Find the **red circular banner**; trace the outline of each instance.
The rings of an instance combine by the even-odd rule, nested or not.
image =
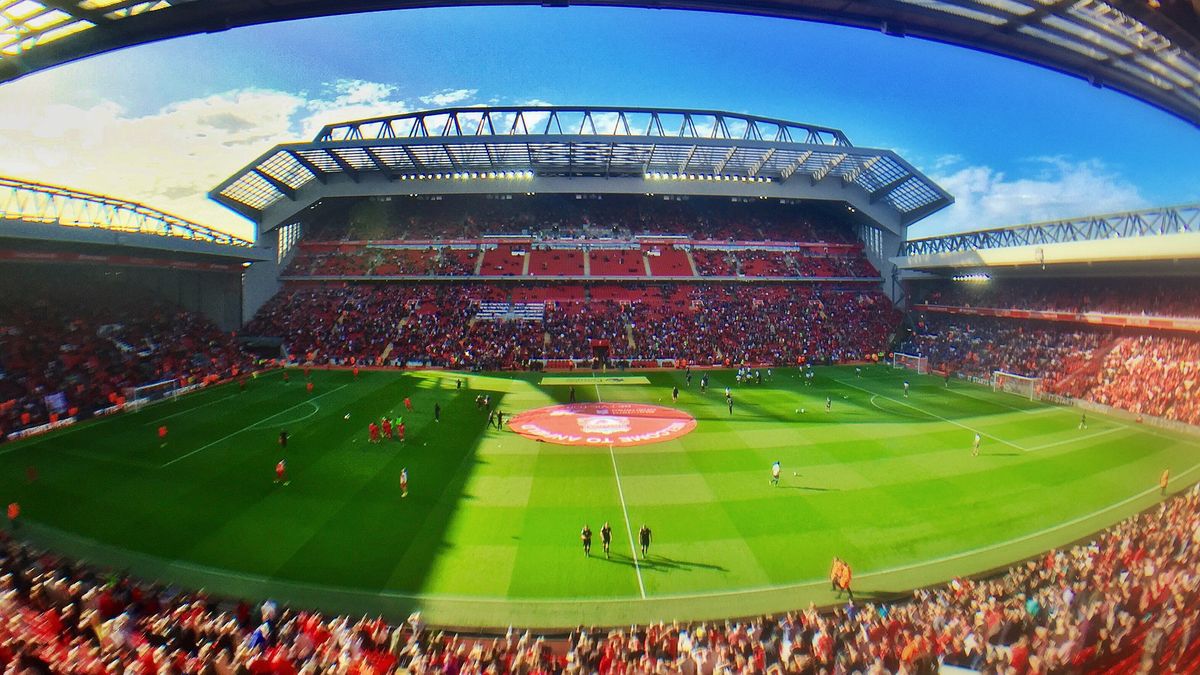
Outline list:
[[[579,403],[553,406],[526,411],[518,414],[509,421],[510,428],[517,433],[531,439],[565,445],[598,446],[634,446],[671,440],[690,433],[697,425],[696,419],[684,411],[649,404],[615,402],[611,403]]]

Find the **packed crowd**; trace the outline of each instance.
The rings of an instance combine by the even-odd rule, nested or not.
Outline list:
[[[930,369],[957,373],[965,376],[987,378],[997,369],[1023,376],[1055,379],[1056,375],[1067,373],[1087,361],[1109,336],[1109,332],[1071,324],[978,317],[967,319],[934,313],[916,317],[913,334],[899,347],[901,352],[928,356]]]
[[[1078,397],[1144,414],[1200,425],[1200,339],[1193,337],[1135,335],[1119,337],[1095,370],[1073,383],[1074,390],[1068,391],[1060,386],[1059,393]]]
[[[917,318],[914,331],[901,346],[899,351],[927,356],[931,369],[987,379],[997,369],[1029,377],[1041,377],[1045,393],[1092,401],[1137,413],[1200,425],[1200,337],[1163,332],[1131,333],[1106,328],[1054,322],[975,317],[969,319],[930,312]]]
[[[1112,278],[1099,277],[1083,279],[1055,279],[1052,284],[1040,279],[995,279],[983,284],[949,282],[922,284],[915,289],[913,302],[957,306],[1043,310],[1078,313],[1095,312],[1115,314],[1180,317],[1200,317],[1200,287],[1187,278]]]
[[[0,554],[0,667],[11,673],[42,675],[198,675],[343,673],[347,674],[540,675],[563,674],[760,675],[850,673],[873,675],[936,673],[943,664],[989,674],[1041,675],[1087,673],[1195,673],[1200,667],[1200,490],[1194,488],[1097,535],[1092,541],[1017,564],[1001,575],[980,579],[958,578],[895,602],[858,604],[854,601],[828,612],[811,608],[759,619],[687,624],[661,623],[610,630],[580,627],[564,638],[547,640],[514,629],[494,638],[463,637],[427,627],[418,613],[395,625],[380,618],[330,617],[275,605],[220,602],[202,594],[149,584],[75,564],[6,540]]]
[[[166,380],[195,381],[212,376],[225,376],[249,366],[252,360],[238,348],[230,335],[221,331],[203,316],[181,310],[155,297],[119,286],[65,284],[61,287],[41,284],[36,293],[21,292],[13,278],[13,286],[0,299],[0,443],[10,432],[79,415],[85,416],[124,401],[130,388]]]
[[[467,276],[477,274],[492,276],[584,276],[587,268],[592,276],[645,276],[659,274],[653,259],[664,255],[663,245],[641,245],[632,241],[622,250],[589,249],[586,240],[573,249],[549,249],[537,244],[482,244],[469,248],[452,248],[447,244],[414,249],[402,249],[380,245],[339,242],[301,243],[284,274],[289,277],[324,276]],[[673,266],[662,266],[661,273],[673,276],[693,276],[687,261],[689,251],[695,262],[696,273],[702,276],[797,277],[836,277],[875,278],[880,275],[857,247],[822,252],[753,248],[734,250],[695,249],[688,245],[674,245],[664,250],[678,257]],[[585,268],[585,258],[591,266]],[[525,257],[529,257],[527,271]]]
[[[526,285],[517,289],[480,284],[419,285],[308,286],[286,289],[266,304],[245,330],[246,334],[281,337],[295,358],[317,362],[404,365],[410,363],[467,368],[528,368],[535,359],[592,359],[596,340],[603,342],[608,358],[615,360],[679,359],[702,364],[738,363],[791,364],[807,360],[856,360],[879,354],[889,343],[900,317],[887,298],[877,291],[824,289],[780,285],[642,284],[636,286],[554,287],[541,290],[546,309],[543,322],[474,320],[480,302],[532,297],[536,290]]]
[[[461,276],[474,274],[479,251],[475,248],[464,250],[444,246],[415,249],[403,249],[374,246],[343,244],[301,243],[285,272],[286,276],[417,276],[446,275]]]
[[[541,239],[631,239],[639,235],[676,235],[709,240],[767,240],[808,242],[853,243],[854,236],[836,217],[792,205],[754,201],[750,203],[714,199],[668,200],[608,195],[603,199],[574,199],[569,196],[541,195],[535,198],[506,200],[463,197],[449,200],[395,200],[391,202],[346,205],[330,201],[308,215],[304,234],[309,241],[472,239],[487,235],[523,235]]]

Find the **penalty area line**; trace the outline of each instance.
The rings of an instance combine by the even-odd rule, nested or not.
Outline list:
[[[230,394],[230,395],[181,411],[176,412],[149,422],[144,423],[144,426],[150,426],[169,419],[218,403],[225,401],[239,394]]]
[[[973,432],[978,434],[982,437],[989,438],[1020,450],[1028,452],[1030,450],[1023,446],[966,425],[951,419],[947,418],[941,416],[918,407],[883,394],[880,394],[858,386],[844,380],[834,380],[835,382],[884,399],[900,404],[934,418]]]
[[[348,386],[348,384],[343,384],[335,389],[292,406],[261,419],[234,432],[174,459],[162,464],[158,468],[163,469],[244,432],[257,428],[259,424],[263,423],[280,415],[303,405],[309,404],[319,398],[330,395]]]

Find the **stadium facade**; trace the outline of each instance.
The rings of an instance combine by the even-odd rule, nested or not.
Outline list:
[[[279,232],[287,232],[310,206],[328,198],[384,198],[395,195],[450,197],[492,195],[637,195],[655,197],[697,197],[835,203],[854,215],[858,238],[865,243],[867,256],[880,269],[905,240],[908,226],[952,203],[952,196],[893,151],[855,146],[842,131],[825,127],[717,111],[632,108],[526,106],[494,108],[448,108],[327,125],[309,142],[276,145],[212,190],[211,198],[256,222],[261,246],[278,246]],[[247,291],[246,319],[277,290],[278,271],[255,265]]]

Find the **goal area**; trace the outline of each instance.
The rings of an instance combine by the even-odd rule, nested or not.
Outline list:
[[[1025,376],[998,370],[992,373],[991,382],[993,391],[1000,391],[1019,395],[1032,401],[1036,401],[1042,390],[1042,378]]]
[[[893,354],[893,362],[892,364],[894,369],[905,369],[914,370],[919,374],[929,374],[929,368],[928,357],[902,353],[897,352]]]
[[[125,389],[126,409],[136,409],[150,403],[172,397],[178,393],[179,389],[178,381],[173,379],[153,383]]]

